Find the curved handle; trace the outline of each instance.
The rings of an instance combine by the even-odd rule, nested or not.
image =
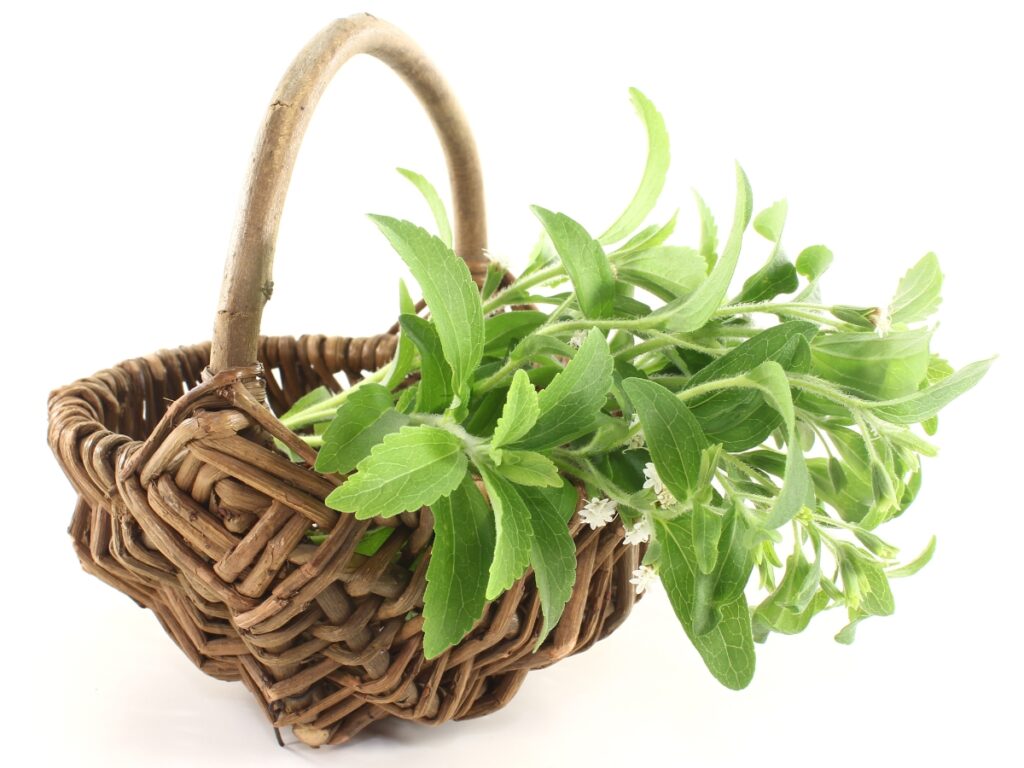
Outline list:
[[[296,157],[309,120],[327,84],[346,61],[360,53],[370,54],[392,67],[417,95],[430,117],[442,144],[447,161],[455,211],[455,251],[466,260],[475,279],[481,283],[487,271],[486,236],[482,180],[475,145],[463,113],[438,72],[415,43],[393,26],[364,13],[332,22],[300,52],[278,86],[257,141],[232,250],[227,259],[215,325],[210,364],[211,373],[255,364],[262,311],[272,291],[272,263],[280,218]]]

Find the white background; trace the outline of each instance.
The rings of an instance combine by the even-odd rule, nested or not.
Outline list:
[[[1001,5],[860,3],[846,11],[825,3],[511,3],[361,2],[173,4],[6,4],[0,14],[0,192],[4,342],[3,537],[4,764],[15,765],[617,765],[657,759],[667,765],[853,765],[965,760],[984,765],[1019,764],[1021,669],[1019,548],[1021,544],[1019,339],[1022,147],[1020,26]],[[485,719],[430,729],[404,724],[386,726],[340,750],[279,749],[263,716],[242,686],[205,678],[179,653],[151,615],[79,569],[65,533],[75,499],[45,444],[47,391],[132,356],[207,338],[249,151],[274,86],[295,53],[327,20],[366,9],[403,27],[431,54],[459,95],[476,133],[485,171],[492,248],[519,269],[537,231],[528,203],[564,210],[594,230],[602,230],[629,200],[643,164],[644,138],[626,91],[636,84],[660,107],[672,134],[673,166],[659,216],[681,207],[681,239],[693,243],[697,232],[690,188],[699,188],[725,225],[731,211],[734,158],[748,170],[758,209],[785,195],[791,204],[785,240],[791,253],[821,241],[837,254],[825,284],[826,298],[845,303],[885,303],[903,270],[928,250],[938,252],[947,278],[935,347],[957,365],[1001,353],[987,380],[942,415],[940,458],[928,461],[920,500],[887,533],[910,557],[937,533],[936,559],[919,576],[894,584],[898,613],[864,623],[852,648],[831,641],[843,617],[825,614],[802,637],[773,637],[759,651],[757,676],[747,691],[730,693],[712,680],[679,629],[662,591],[652,591],[621,630],[589,652],[532,675],[509,707]],[[348,64],[325,96],[302,151],[281,229],[273,298],[264,317],[266,333],[376,334],[394,320],[399,261],[362,214],[373,211],[427,221],[425,206],[393,167],[412,167],[442,185],[446,177],[432,131],[404,86],[374,60]],[[751,235],[747,269],[765,256]]]

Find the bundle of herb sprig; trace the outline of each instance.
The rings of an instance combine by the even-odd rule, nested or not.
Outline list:
[[[748,685],[754,670],[754,644],[771,633],[796,634],[819,612],[843,607],[848,620],[835,639],[849,643],[860,620],[894,611],[889,578],[913,574],[930,559],[935,541],[906,565],[876,531],[911,505],[921,482],[920,457],[935,455],[930,441],[940,409],[980,380],[990,363],[981,361],[955,371],[930,349],[929,319],[939,303],[942,277],[935,255],[928,254],[905,274],[888,306],[855,306],[824,304],[818,286],[833,257],[823,245],[807,247],[792,261],[780,246],[787,205],[779,201],[754,217],[753,229],[773,244],[769,260],[730,294],[743,238],[752,217],[751,190],[739,168],[734,221],[721,246],[712,214],[698,197],[701,229],[698,248],[667,245],[677,219],[640,229],[661,192],[668,164],[668,139],[661,116],[642,94],[632,90],[632,100],[646,127],[650,151],[640,188],[622,216],[597,239],[567,215],[533,207],[544,231],[525,271],[510,287],[499,288],[504,269],[493,267],[481,291],[451,247],[451,232],[443,204],[432,186],[418,174],[402,171],[423,192],[434,215],[438,237],[407,221],[372,217],[419,282],[430,318],[419,317],[403,284],[398,350],[393,363],[337,395],[317,389],[281,418],[319,450],[315,469],[349,476],[325,501],[330,507],[366,520],[431,507],[435,531],[423,609],[425,654],[432,659],[462,639],[492,601],[532,567],[544,612],[538,646],[557,623],[575,585],[575,551],[567,523],[575,513],[593,528],[622,520],[625,546],[648,545],[633,581],[638,592],[659,577],[686,633],[716,678],[733,689]],[[359,550],[372,554],[391,530],[371,527]],[[576,486],[582,484],[588,501],[579,508]]]

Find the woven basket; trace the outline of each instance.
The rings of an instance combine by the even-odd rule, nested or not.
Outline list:
[[[388,520],[362,521],[326,508],[322,499],[344,479],[313,472],[314,452],[275,418],[304,394],[321,385],[337,392],[339,371],[349,383],[387,363],[395,349],[395,329],[373,338],[259,337],[262,309],[271,292],[271,268],[278,223],[299,143],[321,93],[339,66],[358,53],[370,54],[389,64],[408,83],[429,113],[446,153],[456,213],[456,249],[480,282],[487,270],[482,187],[474,143],[459,107],[439,75],[417,47],[397,29],[368,15],[334,21],[300,53],[277,89],[258,140],[234,248],[227,263],[213,342],[169,350],[130,360],[53,392],[49,401],[49,443],[79,496],[69,531],[83,568],[153,611],[169,635],[202,672],[222,680],[241,680],[262,704],[275,729],[290,725],[299,740],[314,746],[343,743],[372,722],[390,716],[432,724],[484,715],[508,703],[528,672],[586,648],[618,627],[637,600],[627,580],[637,566],[638,548],[621,546],[621,522],[593,531],[572,520],[578,563],[576,587],[558,627],[536,653],[531,652],[540,629],[538,593],[530,572],[486,608],[482,619],[460,644],[429,662],[422,651],[422,617],[406,618],[421,606],[433,528],[429,508]],[[396,533],[370,558],[353,552],[370,523],[396,526]],[[279,438],[305,460],[297,465],[273,449],[271,437]],[[330,533],[318,547],[304,537],[313,524]]]

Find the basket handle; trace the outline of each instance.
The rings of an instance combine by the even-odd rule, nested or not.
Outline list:
[[[277,88],[257,141],[233,246],[226,263],[213,337],[210,372],[255,365],[262,312],[272,290],[272,265],[281,214],[298,150],[313,111],[328,83],[343,64],[358,53],[369,54],[391,66],[414,92],[429,114],[445,152],[455,209],[455,252],[465,260],[478,283],[483,283],[488,263],[484,253],[486,234],[482,180],[475,144],[462,111],[441,76],[415,43],[393,26],[365,13],[334,21],[323,30],[299,53]]]

